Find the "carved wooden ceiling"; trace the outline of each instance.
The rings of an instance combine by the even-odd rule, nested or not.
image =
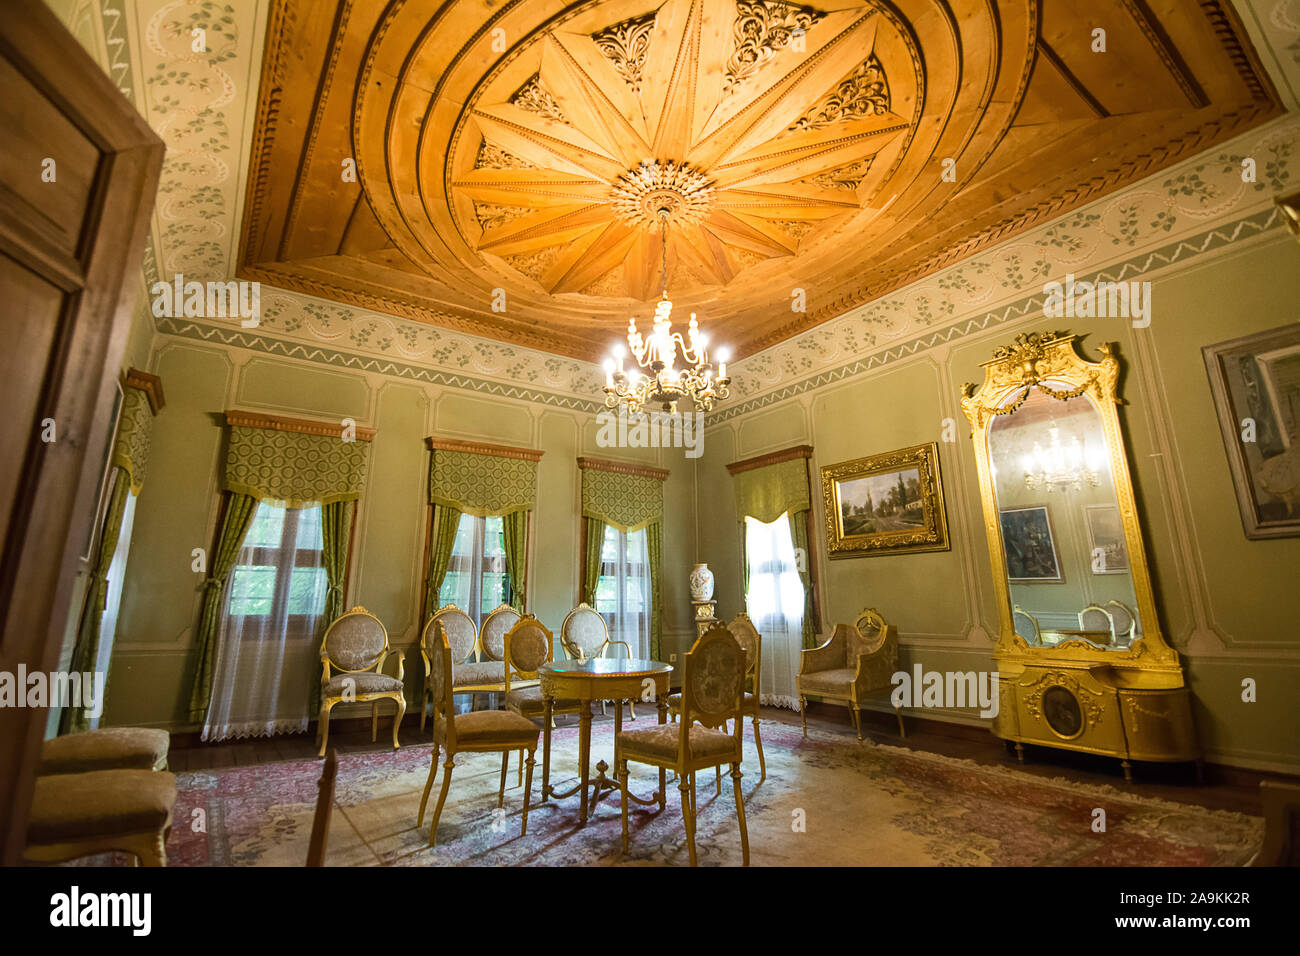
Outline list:
[[[621,335],[630,314],[645,320],[661,287],[661,232],[667,219],[667,279],[678,315],[696,310],[715,343],[729,342],[741,356],[774,343],[1273,117],[1282,110],[1226,0],[812,0],[796,4],[762,0],[337,0],[275,0],[269,25],[242,237],[239,276],[540,349],[595,360]],[[802,288],[807,311],[793,311]]]

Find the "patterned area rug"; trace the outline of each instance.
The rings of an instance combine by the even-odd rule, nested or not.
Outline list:
[[[1261,845],[1263,825],[1259,818],[1148,798],[1107,786],[1086,785],[833,735],[769,722],[762,725],[769,776],[761,786],[751,729],[747,724],[743,787],[752,865],[1133,865],[1180,866],[1240,865],[1249,861]],[[429,821],[441,781],[441,768],[422,829],[414,825],[429,764],[429,748],[405,746],[399,751],[341,755],[326,861],[331,865],[686,865],[688,861],[679,794],[670,774],[666,811],[632,804],[629,855],[621,854],[618,794],[606,796],[588,827],[576,827],[578,797],[538,804],[542,761],[539,749],[527,837],[519,836],[522,796],[512,758],[504,812],[495,807],[501,759],[494,755],[461,755],[454,772],[436,849],[427,849]],[[168,850],[169,865],[302,865],[306,857],[321,761],[306,761],[177,774],[179,795]],[[697,848],[700,865],[739,865],[741,852],[731,780],[724,775],[722,794],[716,797],[713,774],[698,776]],[[577,728],[573,725],[553,732],[553,784],[562,791],[576,781]],[[657,786],[657,773],[650,767],[631,765],[633,792],[647,797]],[[592,759],[612,761],[612,733],[608,724],[593,729]],[[1105,832],[1094,832],[1095,809],[1105,810]]]

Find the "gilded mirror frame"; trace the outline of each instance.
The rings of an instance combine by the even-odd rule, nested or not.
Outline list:
[[[1120,369],[1114,343],[1099,343],[1102,360],[1094,362],[1082,357],[1075,346],[1080,336],[1050,332],[1017,335],[1012,345],[995,349],[993,359],[982,364],[986,377],[981,385],[963,384],[961,406],[971,427],[985,525],[1000,620],[995,654],[1000,658],[1029,662],[1057,660],[1181,671],[1177,652],[1166,643],[1160,626],[1117,408],[1120,403],[1117,388]],[[1081,639],[1067,640],[1051,646],[1032,645],[1015,631],[1006,556],[991,468],[989,430],[996,417],[1013,413],[1035,389],[1061,401],[1081,396],[1090,397],[1101,421],[1120,516],[1130,559],[1130,570],[1142,635],[1127,648],[1101,648]]]

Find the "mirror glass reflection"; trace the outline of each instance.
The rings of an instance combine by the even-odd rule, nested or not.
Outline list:
[[[1006,557],[1006,567],[1016,632],[1033,646],[1052,646],[1067,640],[1082,640],[1102,648],[1125,649],[1141,634],[1125,536],[1100,415],[1088,395],[1061,401],[1033,388],[1023,403],[1012,413],[995,417],[989,428],[992,475]]]

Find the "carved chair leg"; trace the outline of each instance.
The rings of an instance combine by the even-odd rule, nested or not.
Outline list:
[[[419,731],[423,733],[426,721],[429,698],[427,691],[421,696],[421,704],[419,724]]]
[[[800,698],[800,712],[803,731],[803,735],[806,739],[807,733],[806,714],[807,702],[807,698],[801,695]]]
[[[526,830],[530,803],[531,787],[535,762],[535,746],[527,750],[526,779],[524,790],[524,800],[521,830],[521,836],[526,835]]]
[[[323,705],[318,720],[320,727],[320,747],[318,756],[324,757],[328,743],[330,714],[333,704],[332,702]]]
[[[377,742],[378,712],[378,699],[371,701],[372,733],[372,743]]]
[[[453,758],[450,753],[444,765],[444,777],[439,797],[431,824],[429,843],[430,848],[435,846],[438,825],[448,792],[453,768]]]
[[[766,777],[765,757],[760,734],[759,717],[755,715],[752,722],[753,726],[755,741],[759,757],[760,765],[760,783],[764,782]]]
[[[636,720],[635,708],[633,700],[629,700],[629,705],[630,719],[634,721]]]
[[[742,775],[739,764],[733,763],[731,767],[731,775],[733,780],[738,822],[741,837],[743,860],[742,866],[749,866],[749,847],[741,784]]]
[[[628,804],[628,768],[626,759],[621,758],[617,761],[616,776],[620,787],[622,834],[622,853],[627,854],[629,847]]]
[[[417,821],[417,828],[422,825],[425,811],[428,799],[437,771],[440,748],[436,743],[432,752],[432,758],[430,770],[420,803]]]
[[[509,751],[503,751],[502,758],[500,781],[498,800],[498,808],[503,808],[504,792],[506,781],[509,756]]]
[[[689,864],[693,867],[697,865],[697,859],[694,836],[694,815],[692,811],[693,795],[693,774],[680,773],[681,784],[679,788],[681,793],[682,810],[688,845],[689,857]]]
[[[404,696],[400,696],[395,699],[397,709],[393,725],[393,747],[396,751],[400,746],[398,737],[400,726],[406,710],[406,702]]]
[[[899,734],[901,740],[906,738],[905,728],[901,709],[896,709],[896,715],[899,727]]]
[[[854,724],[859,742],[863,742],[862,721],[862,717],[861,710],[854,704],[852,708],[853,710]]]
[[[522,748],[519,752],[519,758],[517,770],[517,786],[522,786],[524,781],[523,780],[525,752]]]
[[[715,797],[720,797],[721,789],[721,765],[717,765],[715,768]]]

